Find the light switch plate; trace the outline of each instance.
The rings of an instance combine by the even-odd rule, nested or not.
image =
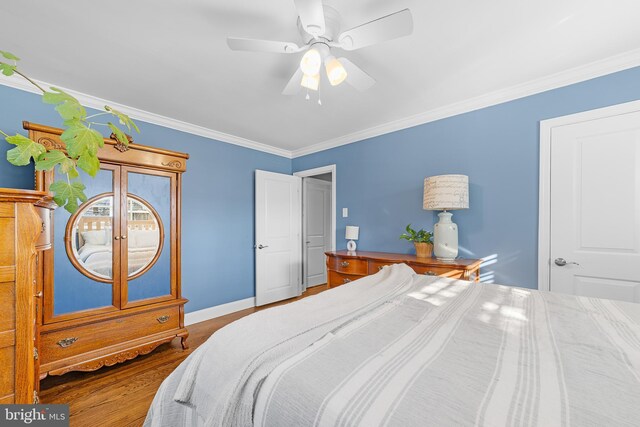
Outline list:
[[[342,211],[342,216],[343,218],[347,218],[348,216],[348,208],[343,208]]]

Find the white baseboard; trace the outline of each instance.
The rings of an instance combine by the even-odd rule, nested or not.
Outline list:
[[[186,326],[212,319],[246,309],[255,307],[255,297],[245,299],[236,301],[192,312],[190,312],[185,314],[185,324]]]

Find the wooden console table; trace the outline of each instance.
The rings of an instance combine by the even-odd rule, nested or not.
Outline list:
[[[397,263],[407,263],[416,273],[421,274],[468,280],[479,282],[481,259],[457,259],[452,262],[439,261],[435,258],[418,258],[414,255],[391,253],[358,251],[354,252],[343,251],[326,252],[327,260],[328,283],[329,287],[335,287],[378,272],[384,266]]]

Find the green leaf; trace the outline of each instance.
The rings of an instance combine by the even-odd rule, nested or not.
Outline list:
[[[61,138],[65,144],[70,158],[77,158],[87,153],[95,157],[97,154],[98,148],[103,146],[104,144],[103,136],[95,130],[89,128],[80,122],[68,128],[62,133]]]
[[[68,174],[71,179],[75,178],[79,176],[76,168],[76,164],[73,160],[68,158],[62,151],[56,150],[53,150],[43,153],[38,159],[35,166],[36,170],[52,170],[56,165],[60,165],[60,171],[64,174]]]
[[[78,177],[80,175],[79,174],[76,167],[76,163],[72,159],[66,158],[65,160],[61,162],[59,167],[61,172],[68,175],[70,179],[74,179]]]
[[[77,166],[81,169],[88,173],[91,177],[95,177],[100,168],[100,164],[99,160],[96,156],[85,153],[78,158],[77,162]]]
[[[70,213],[75,213],[77,210],[79,205],[78,201],[85,202],[87,198],[84,192],[85,186],[80,182],[74,182],[56,181],[50,185],[50,189],[54,194],[54,200],[58,206],[63,207]]]
[[[45,147],[20,134],[4,138],[10,144],[16,145],[16,147],[8,151],[7,152],[7,160],[12,164],[18,166],[24,166],[29,164],[32,158],[35,162],[46,150]]]
[[[11,53],[6,51],[1,51],[0,49],[0,55],[1,55],[6,59],[17,61],[18,61],[20,60],[21,59]]]
[[[112,123],[108,121],[107,125],[112,131],[115,135],[117,140],[124,145],[127,146],[129,145],[129,141],[126,135],[122,130]]]
[[[15,73],[16,67],[15,65],[12,65],[0,62],[0,70],[4,76],[11,76]]]
[[[69,102],[65,102],[56,106],[55,108],[58,113],[65,122],[70,121],[77,120],[81,120],[85,118],[87,114],[85,109],[78,103]]]
[[[79,121],[84,119],[87,114],[85,109],[76,98],[58,88],[52,87],[50,92],[45,92],[42,97],[43,101],[48,104],[57,104],[55,108],[61,117],[65,122],[77,120]]]
[[[58,88],[54,87],[50,87],[51,92],[45,92],[42,97],[44,102],[48,104],[57,104],[65,102],[72,102],[79,103],[79,101],[71,95]]]
[[[105,111],[109,112],[115,116],[118,117],[120,124],[124,125],[126,126],[128,130],[134,129],[135,130],[139,133],[139,129],[133,120],[130,119],[129,116],[110,107],[109,106],[105,106]]]
[[[37,171],[50,170],[68,158],[62,151],[56,150],[50,150],[52,151],[46,152],[39,156],[36,162],[35,168]]]

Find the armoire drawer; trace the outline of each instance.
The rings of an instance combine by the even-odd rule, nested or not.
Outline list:
[[[101,349],[108,346],[170,330],[179,328],[179,306],[164,308],[132,315],[115,318],[61,330],[43,333],[41,337],[41,363],[43,364],[95,350]]]

